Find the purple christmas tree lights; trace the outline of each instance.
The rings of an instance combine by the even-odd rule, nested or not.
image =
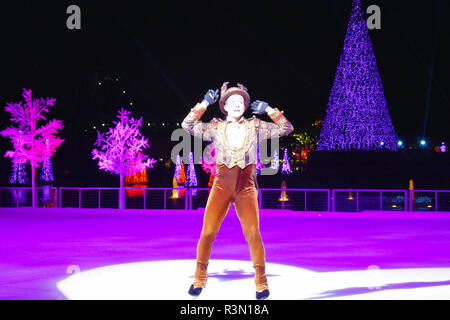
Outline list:
[[[396,134],[390,118],[380,75],[377,67],[376,60],[360,0],[354,0],[353,7],[342,53],[327,107],[326,115],[318,144],[317,150],[335,151],[366,150],[386,149],[396,151],[398,147]]]
[[[279,156],[277,151],[275,149],[273,156],[273,158],[271,160],[271,165],[270,167],[278,172],[279,166]]]
[[[283,159],[281,172],[284,174],[290,174],[292,172],[291,169],[289,161],[288,150],[286,147],[284,150],[284,157]]]
[[[194,163],[193,158],[193,154],[194,153],[190,152],[189,157],[189,165],[188,167],[186,177],[187,175],[187,180],[186,185],[189,186],[198,186],[198,183],[196,175]]]
[[[29,183],[28,176],[27,176],[25,163],[17,163],[15,164],[13,163],[10,176],[8,180],[8,183],[13,184],[27,184]]]
[[[52,166],[51,157],[46,157],[43,162],[42,168],[39,180],[49,182],[54,181],[53,171]]]
[[[181,170],[181,160],[179,155],[177,155],[175,168],[174,177],[178,183],[178,181],[180,176]]]
[[[49,182],[54,181],[53,170],[52,166],[51,157],[49,156],[45,158],[43,162],[40,176],[39,180]],[[47,147],[48,150],[48,141],[46,141]]]
[[[101,149],[92,149],[93,160],[99,159],[98,168],[120,176],[119,207],[122,210],[125,206],[123,184],[124,177],[131,175],[137,172],[141,172],[147,168],[151,167],[156,161],[143,154],[142,151],[148,147],[148,139],[142,136],[139,129],[142,125],[142,116],[139,120],[129,117],[130,112],[122,108],[118,113],[119,121],[112,121],[116,126],[105,133],[98,132],[97,139],[94,145]]]

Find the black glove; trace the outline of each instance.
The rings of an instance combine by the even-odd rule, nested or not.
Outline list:
[[[267,102],[257,100],[252,103],[251,103],[250,107],[252,111],[253,114],[262,114],[267,112],[267,108],[270,107]]]
[[[204,98],[204,102],[205,100],[208,104],[209,105],[214,104],[219,98],[219,91],[218,89],[215,91],[211,89],[205,94]]]

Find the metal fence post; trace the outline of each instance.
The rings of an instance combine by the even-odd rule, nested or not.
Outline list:
[[[438,212],[438,208],[437,205],[438,207],[437,197],[438,191],[435,191],[435,212]]]
[[[331,211],[330,210],[331,199],[330,198],[330,191],[328,188],[327,193],[327,212]]]
[[[166,189],[163,189],[164,193],[164,210],[166,210]]]
[[[307,212],[307,190],[304,190],[304,204],[305,212]]]
[[[259,191],[259,209],[262,209],[262,191],[261,189],[257,190]]]
[[[382,202],[382,192],[380,189],[380,211],[383,211]]]
[[[144,204],[144,208],[143,208],[145,211],[146,207],[146,190],[147,190],[145,187],[144,192],[144,200],[143,198]]]
[[[408,211],[407,200],[407,191],[404,191],[404,212],[407,212]]]
[[[356,194],[356,212],[359,212],[359,192],[357,189]]]
[[[409,208],[412,213],[413,210],[412,195],[412,190],[409,190],[409,204],[410,204]]]
[[[332,189],[332,200],[331,198],[332,202],[332,212],[335,212],[335,201],[336,203],[335,195],[335,191],[336,190]]]
[[[79,208],[81,208],[81,188],[77,189],[79,190],[79,198],[78,196],[79,200],[78,198],[79,202]]]
[[[101,206],[101,188],[99,188],[98,191],[98,207],[100,210]]]

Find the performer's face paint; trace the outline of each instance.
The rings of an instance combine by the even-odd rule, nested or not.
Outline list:
[[[240,119],[244,113],[245,109],[244,98],[240,95],[231,95],[226,101],[224,108],[227,113],[228,116],[236,120]]]

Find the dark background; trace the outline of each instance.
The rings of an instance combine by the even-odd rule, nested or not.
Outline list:
[[[0,11],[2,48],[0,61],[1,79],[0,105],[4,107],[8,101],[22,101],[22,88],[33,89],[33,97],[55,97],[57,101],[49,117],[63,120],[64,128],[60,135],[66,140],[58,149],[53,159],[56,185],[89,186],[118,186],[118,178],[100,170],[90,156],[97,132],[93,127],[103,130],[102,124],[110,125],[120,107],[128,108],[135,117],[143,116],[145,124],[141,132],[150,139],[149,156],[162,159],[149,172],[151,186],[170,186],[174,168],[165,168],[164,163],[170,155],[170,135],[195,103],[200,101],[208,88],[219,88],[224,81],[244,83],[253,99],[267,100],[272,106],[282,109],[298,132],[310,127],[313,122],[323,118],[344,41],[352,0],[316,0],[283,2],[211,1],[204,3],[189,1],[69,1],[18,1],[4,3]],[[390,113],[397,134],[409,148],[415,148],[424,131],[427,95],[431,91],[426,136],[430,150],[444,141],[450,142],[449,58],[449,1],[363,0],[363,7],[376,3],[381,9],[383,29],[370,31]],[[66,28],[66,9],[71,3],[81,7],[82,30],[71,31]],[[5,186],[11,166],[10,160],[2,157],[0,161],[0,185]],[[9,113],[0,110],[0,129],[8,125]],[[11,145],[9,140],[0,137],[1,156]],[[206,120],[220,115],[216,104],[205,116]],[[206,186],[207,178],[198,166],[197,170],[202,186]],[[434,53],[434,78],[429,88],[430,71]]]

